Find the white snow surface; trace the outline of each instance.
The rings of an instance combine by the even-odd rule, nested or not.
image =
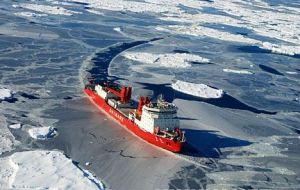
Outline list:
[[[294,75],[299,74],[297,72],[293,71],[286,71],[287,74]]]
[[[44,140],[55,137],[57,134],[56,128],[52,127],[48,126],[50,127],[37,127],[29,129],[28,132],[31,137],[35,139]]]
[[[17,16],[24,17],[40,17],[47,16],[47,14],[42,14],[30,12],[19,12],[17,13],[13,13]]]
[[[247,70],[243,70],[229,69],[223,69],[224,72],[232,73],[239,74],[253,74],[253,73]]]
[[[150,12],[154,13],[171,12],[181,12],[179,8],[175,5],[179,4],[176,2],[168,3],[167,1],[163,2],[155,2],[157,3],[147,2],[128,1],[122,0],[100,0],[102,1],[96,0],[66,0],[69,1],[74,2],[88,3],[90,8],[96,11],[95,9],[101,9],[113,11],[129,11],[137,13]]]
[[[197,36],[214,38],[225,41],[236,42],[241,43],[256,44],[260,44],[260,41],[250,38],[244,36],[239,34],[232,34],[228,32],[218,30],[210,28],[195,24],[194,24],[190,26],[179,25],[175,25],[165,26],[164,27],[160,26],[156,27],[157,30],[172,33],[187,35],[193,36]]]
[[[120,27],[117,27],[113,28],[114,31],[121,32],[121,28]]]
[[[62,153],[58,151],[47,151],[40,150],[36,151],[32,151],[18,152],[8,157],[0,159],[0,165],[4,167],[0,167],[0,188],[3,189],[70,189],[104,189],[104,185],[91,174],[87,171],[81,169],[73,164],[72,160],[68,158]]]
[[[11,90],[10,90],[6,88],[0,87],[0,100],[4,100],[4,99],[9,98],[13,95],[12,94]]]
[[[158,66],[160,66],[172,68],[184,68],[192,66],[190,62],[195,62],[208,63],[210,60],[194,54],[180,53],[176,53],[158,54],[139,52],[127,52],[122,55],[128,59],[129,59],[140,62],[150,64],[155,64]]]
[[[0,155],[5,152],[8,152],[13,150],[15,146],[19,144],[19,143],[11,133],[7,127],[7,124],[6,117],[4,117],[1,113],[0,115]]]
[[[21,124],[19,123],[17,124],[13,124],[9,126],[9,128],[16,129],[20,129],[21,128]]]
[[[296,54],[300,54],[300,46],[296,46],[280,45],[274,44],[267,42],[263,42],[261,46],[260,47],[260,48],[272,51],[274,53],[276,53],[286,55],[290,55],[292,56]]]
[[[175,90],[191,95],[196,96],[203,98],[221,98],[223,94],[224,93],[222,89],[216,89],[209,86],[205,84],[199,84],[191,83],[179,80],[172,84],[172,88]]]

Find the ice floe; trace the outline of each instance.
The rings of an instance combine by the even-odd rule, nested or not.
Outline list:
[[[18,12],[13,14],[17,15],[15,16],[26,17],[40,17],[47,16],[47,14],[42,14],[30,12]]]
[[[299,74],[297,72],[293,71],[286,71],[287,74],[294,75]]]
[[[32,128],[28,130],[29,135],[33,138],[35,139],[44,140],[52,138],[56,136],[57,134],[57,129],[53,127],[34,127],[36,128]]]
[[[224,93],[222,89],[216,89],[209,86],[205,84],[199,84],[191,83],[179,80],[172,84],[172,88],[177,91],[178,91],[191,95],[203,98],[221,98]]]
[[[2,99],[3,100],[13,97],[12,96],[12,91],[6,88],[2,87],[0,87],[0,103]]]
[[[289,55],[294,56],[292,55],[300,54],[300,46],[296,46],[280,45],[274,44],[267,42],[263,42],[261,46],[260,47],[260,48],[272,51],[274,53],[282,54],[285,55]]]
[[[245,35],[236,34],[232,34],[228,32],[222,31],[215,29],[210,28],[195,24],[194,25],[188,26],[180,25],[160,26],[156,27],[157,30],[171,33],[175,33],[185,35],[198,36],[214,38],[225,41],[253,44],[260,44],[260,41],[250,38],[243,36]]]
[[[239,74],[253,74],[253,73],[247,70],[243,70],[229,69],[223,69],[224,72],[232,73]]]
[[[21,124],[19,123],[17,124],[15,124],[9,125],[9,128],[14,129],[20,129],[21,128]]]
[[[80,12],[71,11],[59,6],[41,5],[42,4],[20,3],[22,4],[14,5],[14,7],[20,7],[26,9],[32,10],[38,12],[44,13],[46,14],[61,15],[70,16],[74,14],[80,14]]]
[[[8,152],[14,149],[16,145],[20,144],[19,143],[11,133],[7,127],[7,124],[6,117],[0,114],[0,155],[4,153],[4,152]]]
[[[208,63],[210,60],[197,55],[184,53],[177,53],[157,54],[150,53],[136,52],[128,52],[122,55],[128,59],[129,59],[140,62],[150,64],[154,64],[158,66],[168,67],[173,68],[183,68],[190,67],[192,62]]]
[[[114,31],[121,32],[121,28],[120,27],[117,27],[113,28]]]
[[[67,158],[64,154],[58,151],[47,151],[40,150],[36,151],[32,151],[18,152],[8,157],[0,159],[0,188],[3,189],[104,189],[104,186],[102,182],[95,178],[92,174],[87,171],[82,169],[74,164],[71,159]]]
[[[156,29],[173,33],[197,36],[203,36],[215,38],[226,41],[255,44],[259,46],[270,50],[274,53],[285,54],[289,55],[300,54],[300,48],[298,44],[300,43],[299,32],[300,9],[294,7],[272,6],[260,0],[252,2],[231,0],[225,1],[212,1],[214,2],[190,0],[170,1],[147,0],[143,2],[139,1],[109,0],[97,1],[99,0],[66,0],[72,2],[76,2],[87,3],[89,7],[88,11],[98,14],[99,10],[122,11],[128,11],[136,13],[156,13],[158,18],[165,21],[173,21],[181,24],[165,26],[166,25],[157,26]],[[213,28],[210,24],[225,25],[229,27],[235,27],[249,31],[251,34],[255,34],[272,39],[272,43],[261,40],[250,35],[242,35],[233,31],[229,32],[222,30]],[[212,6],[220,14],[212,13],[208,13],[202,10]],[[186,10],[187,7],[196,10],[192,13]],[[284,42],[279,45],[274,43],[274,40]]]
[[[168,3],[167,1],[163,2],[158,2],[154,3],[150,2],[144,2],[117,0],[105,0],[101,1],[97,0],[68,0],[66,1],[75,2],[73,1],[84,3],[88,3],[90,8],[94,10],[96,9],[100,9],[114,11],[128,11],[137,13],[150,12],[154,13],[173,12],[181,12],[179,7],[175,6],[179,3]]]
[[[299,9],[295,8],[291,10],[286,7],[271,6],[268,4],[261,1],[250,2],[238,1],[229,0],[229,1],[213,1],[210,6],[212,6],[223,14],[210,14],[203,12],[193,14],[186,12],[182,13],[174,12],[172,14],[166,13],[159,17],[161,20],[170,21],[181,23],[180,25],[160,26],[157,27],[158,30],[165,31],[172,33],[182,34],[196,36],[203,36],[215,38],[226,41],[231,41],[245,43],[256,44],[261,48],[270,50],[274,53],[290,55],[300,54],[300,49],[299,45],[300,41],[299,22],[300,18]],[[254,34],[261,35],[262,37],[273,38],[272,43],[262,40],[254,39],[252,35],[241,35],[233,31],[229,33],[221,29],[214,29],[213,24],[228,27],[236,27],[236,29],[242,29]],[[275,44],[273,40],[281,41],[284,43]]]

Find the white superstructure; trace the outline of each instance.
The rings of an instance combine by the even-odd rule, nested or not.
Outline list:
[[[135,123],[137,123],[139,127],[151,133],[154,133],[154,128],[157,127],[162,130],[166,130],[167,131],[172,130],[175,128],[179,128],[179,120],[177,117],[177,110],[178,108],[173,104],[166,102],[159,101],[158,103],[150,103],[146,105],[143,106],[142,110],[142,114],[140,120],[136,119]]]

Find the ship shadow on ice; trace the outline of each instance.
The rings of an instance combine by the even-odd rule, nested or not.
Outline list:
[[[153,92],[152,97],[156,98],[157,96],[161,94],[163,95],[165,100],[171,102],[176,98],[185,100],[194,101],[199,101],[208,103],[219,107],[226,108],[242,110],[246,110],[257,114],[276,114],[276,112],[272,112],[263,110],[260,110],[243,103],[240,101],[229,95],[225,93],[221,98],[215,98],[217,99],[211,98],[202,98],[177,91],[173,90],[170,86],[170,84],[159,84],[141,83],[137,83],[144,86],[144,89],[152,90]]]
[[[259,68],[266,72],[276,75],[284,76],[282,73],[271,67],[261,64],[257,65],[259,66]]]
[[[180,120],[187,120],[185,121],[191,120],[189,121],[194,120],[198,120],[194,118],[182,117],[176,117]]]
[[[270,50],[268,50],[261,48],[257,46],[239,46],[237,47],[233,46],[229,48],[232,49],[236,49],[234,50],[239,51],[247,53],[254,53],[271,54],[277,54],[279,53],[274,53]],[[300,54],[291,55],[281,54],[280,55],[296,58],[300,59]]]
[[[230,137],[228,137],[217,134],[217,131],[203,130],[181,129],[185,131],[185,135],[187,140],[183,147],[182,151],[180,154],[189,156],[198,157],[214,158],[218,158],[222,155],[221,148],[239,147],[243,146],[247,146],[251,144],[253,144],[252,143],[248,141]]]

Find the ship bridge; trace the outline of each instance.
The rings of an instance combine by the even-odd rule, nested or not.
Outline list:
[[[151,102],[147,104],[142,107],[142,112],[140,121],[137,121],[138,125],[145,130],[152,133],[154,132],[155,127],[158,127],[159,129],[169,131],[179,127],[179,120],[177,117],[177,112],[178,108],[173,104],[168,102],[162,101],[158,101],[157,103],[153,103]]]

